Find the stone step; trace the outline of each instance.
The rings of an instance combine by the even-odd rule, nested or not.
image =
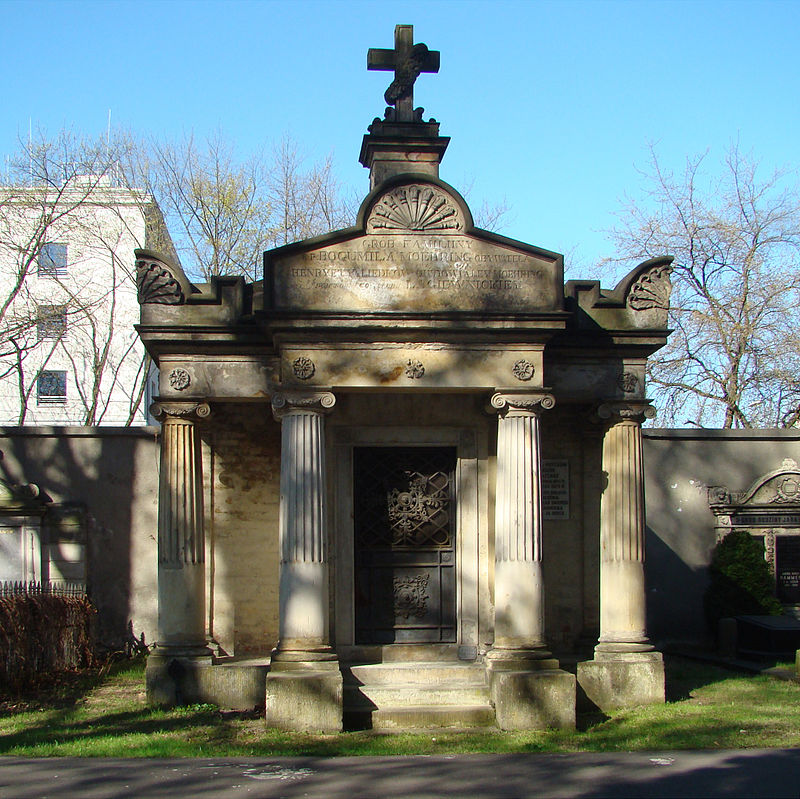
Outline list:
[[[444,705],[448,706],[488,704],[490,696],[488,687],[484,684],[471,684],[447,682],[443,683],[432,682],[426,686],[415,683],[397,683],[393,685],[373,684],[354,685],[350,684],[345,685],[344,702],[349,706],[385,708],[412,705]]]
[[[424,729],[494,727],[496,722],[493,709],[487,704],[470,705],[469,704],[448,706],[430,705],[412,705],[405,707],[396,707],[375,710],[371,716],[371,725],[373,730],[417,730]]]
[[[424,662],[402,663],[392,663],[367,664],[346,666],[342,668],[345,684],[368,685],[394,685],[399,684],[408,685],[429,686],[443,683],[467,686],[479,686],[486,685],[486,674],[483,666],[474,664],[433,662]]]

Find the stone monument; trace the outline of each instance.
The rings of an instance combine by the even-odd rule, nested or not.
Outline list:
[[[151,251],[137,251],[141,337],[160,369],[161,481],[159,500],[159,641],[148,665],[148,694],[153,702],[214,701],[236,707],[264,701],[268,724],[291,729],[339,730],[345,725],[387,729],[495,724],[506,730],[575,725],[576,677],[588,699],[601,708],[664,700],[663,662],[646,637],[641,422],[653,412],[644,392],[646,358],[666,342],[671,258],[656,258],[638,265],[611,291],[594,281],[563,281],[562,255],[476,228],[464,198],[438,176],[449,140],[412,100],[415,79],[439,70],[440,54],[414,42],[412,26],[396,27],[394,50],[370,49],[367,68],[395,71],[385,97],[389,106],[364,135],[359,161],[370,171],[370,189],[352,227],[266,252],[263,281],[224,276],[193,285],[176,262]]]

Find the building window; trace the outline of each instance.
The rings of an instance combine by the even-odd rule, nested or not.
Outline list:
[[[67,388],[66,371],[60,370],[46,370],[41,372],[37,379],[37,404],[66,404]]]
[[[37,310],[37,336],[38,340],[49,339],[56,339],[61,337],[65,334],[67,325],[67,306],[63,305],[40,305]]]
[[[45,243],[40,250],[38,261],[38,275],[41,277],[61,277],[67,275],[67,245],[62,243]]]

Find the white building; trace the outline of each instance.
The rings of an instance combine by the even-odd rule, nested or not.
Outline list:
[[[151,198],[130,189],[112,186],[108,176],[76,176],[63,188],[0,187],[0,425],[122,425],[147,423],[154,372],[133,327],[138,318],[134,261],[135,247],[162,246],[169,241],[159,210]]]

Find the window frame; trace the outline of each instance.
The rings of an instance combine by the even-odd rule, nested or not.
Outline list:
[[[68,306],[65,304],[42,304],[37,306],[37,319],[36,323],[37,333],[37,341],[62,339],[67,334],[67,326]]]
[[[66,404],[67,398],[67,370],[42,370],[39,374],[36,379],[37,405],[61,405]],[[51,380],[57,389],[63,389],[63,393],[43,393],[43,388],[48,389],[47,380]]]
[[[37,270],[38,277],[47,278],[56,278],[65,277],[68,273],[68,245],[63,242],[46,242],[41,247],[37,258],[38,272]],[[53,254],[54,249],[60,256],[56,259]]]

